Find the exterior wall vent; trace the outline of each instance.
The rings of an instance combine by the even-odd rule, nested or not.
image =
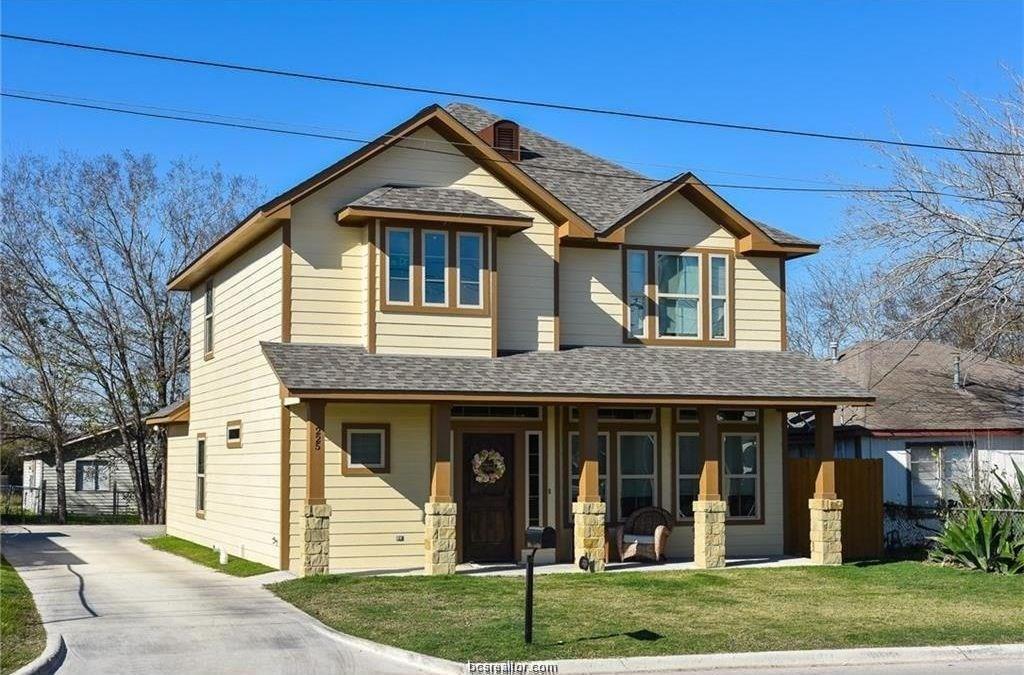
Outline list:
[[[519,125],[511,120],[501,120],[493,124],[493,134],[492,147],[509,160],[514,161],[520,161]]]

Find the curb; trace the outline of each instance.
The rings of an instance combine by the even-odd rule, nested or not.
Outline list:
[[[667,672],[748,669],[796,668],[851,666],[874,666],[919,663],[970,662],[997,659],[1024,659],[1024,644],[884,648],[759,652],[720,654],[621,658],[617,659],[570,660],[539,661],[534,663],[556,665],[559,675],[598,675],[627,672]]]
[[[54,631],[47,631],[47,639],[45,647],[41,654],[28,664],[17,670],[11,675],[50,675],[56,672],[62,665],[67,655],[67,647],[62,635]]]
[[[402,663],[423,672],[435,673],[439,675],[462,675],[464,668],[463,664],[379,643],[340,632],[318,621],[314,617],[306,615],[318,623],[315,627],[318,631],[330,638],[348,647]]]

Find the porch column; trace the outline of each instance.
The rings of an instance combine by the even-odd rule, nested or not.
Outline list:
[[[694,565],[699,568],[719,568],[725,566],[725,520],[727,508],[726,502],[722,500],[721,477],[721,454],[717,418],[717,407],[705,406],[698,410],[700,427],[701,463],[698,499],[693,503],[694,515]]]
[[[812,561],[818,564],[829,565],[837,565],[842,563],[842,515],[843,501],[838,498],[836,491],[833,420],[834,407],[820,407],[815,409],[815,443],[816,455],[820,463],[815,485],[815,495],[809,500],[810,516],[810,547]]]
[[[590,561],[592,571],[603,571],[606,564],[606,530],[605,517],[607,506],[601,499],[599,484],[599,440],[597,414],[597,407],[593,405],[580,405],[579,410],[579,421],[580,481],[578,499],[571,505],[574,519],[574,561],[579,562],[584,556]]]
[[[310,400],[307,405],[306,490],[306,497],[304,506],[303,549],[303,575],[327,574],[329,569],[330,540],[329,531],[331,508],[326,502],[324,485],[325,467],[324,444],[325,400]]]
[[[433,403],[431,407],[431,463],[430,494],[424,509],[424,530],[425,574],[454,574],[457,562],[456,538],[457,534],[457,506],[453,498],[452,477],[451,418],[451,405],[446,403]]]

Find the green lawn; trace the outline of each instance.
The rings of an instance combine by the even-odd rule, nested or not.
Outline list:
[[[269,587],[279,596],[342,632],[453,660],[528,660],[826,648],[1024,642],[1024,575],[1009,578],[908,561],[823,567],[667,572],[543,575],[536,578],[534,644],[525,647],[522,636],[524,584],[523,578],[458,576],[444,577],[375,577],[340,575],[301,578]]]
[[[85,515],[68,513],[66,524],[71,525],[98,525],[121,524],[140,524],[139,516],[132,514],[120,515],[116,516],[110,515]],[[0,524],[17,525],[48,525],[57,524],[56,516],[52,514],[39,515],[26,512],[9,511],[0,515]]]
[[[0,652],[0,674],[6,675],[28,663],[42,652],[46,641],[45,632],[30,592],[13,567],[4,559],[0,557],[0,641],[4,645]]]
[[[234,576],[247,577],[274,571],[274,568],[256,562],[233,556],[229,556],[227,565],[219,565],[219,554],[210,548],[177,537],[165,535],[142,540],[153,548],[183,557],[200,564]]]

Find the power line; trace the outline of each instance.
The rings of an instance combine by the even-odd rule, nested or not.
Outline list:
[[[285,129],[276,127],[166,113],[145,111],[107,105],[93,104],[44,96],[1,91],[0,96],[5,98],[143,117],[238,129],[252,130],[278,134],[364,144],[372,143],[373,139],[359,138],[326,133]],[[883,194],[887,193],[945,197],[973,201],[1012,204],[1016,203],[996,199],[936,191],[892,188],[821,188],[711,183],[705,183],[710,187],[725,189],[737,189],[805,193],[855,194],[860,193]],[[619,173],[609,173],[550,166],[531,162],[532,167],[555,172],[630,180],[649,184],[668,183],[641,176]],[[461,153],[404,145],[399,145],[402,149],[456,157],[463,157]],[[516,165],[514,161],[502,159],[488,159],[489,162]]]
[[[616,117],[790,136],[924,149],[1006,156],[1022,156],[1022,153],[949,145],[913,142],[871,137],[732,123],[647,113],[488,95],[425,87],[397,84],[248,65],[115,48],[8,33],[0,33],[0,38],[57,47],[67,48],[191,65],[345,85],[442,96]]]

